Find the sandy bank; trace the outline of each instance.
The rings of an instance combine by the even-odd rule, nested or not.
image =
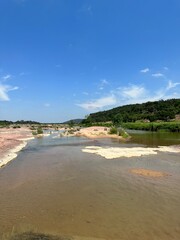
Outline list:
[[[129,157],[127,158],[134,157],[138,157],[148,155],[155,155],[159,152],[157,151],[163,152],[180,153],[180,147],[178,146],[168,146],[170,147],[161,146],[157,148],[153,148],[137,147],[128,148],[124,147],[123,148],[113,147],[102,147],[92,146],[88,146],[81,150],[83,151],[83,152],[96,154],[101,156],[107,159],[113,159],[123,157]]]
[[[17,146],[5,153],[4,152],[4,156],[0,159],[0,167],[4,166],[5,165],[10,161],[17,157],[18,152],[22,150],[27,144],[27,142],[23,142],[21,143]]]
[[[141,176],[149,177],[158,178],[163,177],[170,176],[169,174],[164,172],[151,170],[145,169],[131,169],[130,172],[131,173]]]
[[[124,140],[124,138],[115,134],[109,134],[110,128],[106,127],[94,126],[93,127],[89,127],[80,129],[79,131],[75,133],[75,136],[84,137],[91,138],[89,139],[102,138],[113,138],[120,139]]]
[[[27,128],[25,128],[21,127],[23,128],[13,129],[0,129],[0,167],[2,167],[3,166],[16,157],[17,157],[17,153],[25,147],[27,143],[27,141],[33,138],[31,131]]]

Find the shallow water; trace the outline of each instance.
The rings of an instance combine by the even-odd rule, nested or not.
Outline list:
[[[176,144],[180,143],[179,136],[162,135],[155,140],[155,135],[151,138],[136,132],[133,139],[127,143],[120,143],[116,140],[107,139],[90,140],[83,138],[53,138],[55,134],[45,138],[31,141],[28,145],[19,155],[16,159],[0,170],[0,234],[7,233],[14,229],[29,230],[29,228],[39,232],[50,233],[56,235],[65,235],[109,239],[138,240],[161,240],[180,239],[180,159],[178,154],[172,153],[160,153],[143,157],[123,158],[108,160],[96,155],[82,152],[81,149],[88,145],[130,147],[135,146],[150,146],[163,145]],[[134,175],[128,171],[133,168],[144,168],[154,170],[168,172],[170,176],[163,178],[150,178]]]

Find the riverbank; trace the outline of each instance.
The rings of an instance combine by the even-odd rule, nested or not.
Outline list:
[[[0,167],[4,166],[5,165],[10,161],[16,157],[17,157],[17,153],[23,149],[26,145],[28,140],[33,139],[32,133],[31,130],[25,127],[21,127],[23,128],[15,128],[17,129],[9,128],[4,128],[0,129]]]
[[[93,126],[91,127],[83,128],[76,132],[75,133],[74,135],[80,137],[86,137],[91,139],[100,138],[113,138],[123,140],[124,140],[126,139],[122,136],[120,136],[116,134],[110,134],[110,129],[109,127]]]

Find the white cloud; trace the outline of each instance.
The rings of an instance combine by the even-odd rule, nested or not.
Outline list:
[[[164,67],[164,70],[168,71],[170,69],[168,67]]]
[[[137,99],[143,96],[145,96],[146,92],[145,88],[141,86],[133,85],[132,85],[128,87],[119,88],[121,93],[124,98],[131,99]]]
[[[164,77],[164,74],[160,73],[155,73],[153,74],[152,75],[152,76],[157,78]]]
[[[146,68],[139,71],[142,73],[146,73],[150,71],[150,69],[148,68]]]
[[[14,87],[7,85],[0,84],[0,101],[9,101],[10,99],[8,95],[9,90],[10,91],[17,90],[18,88],[19,87]]]
[[[140,85],[136,85],[130,84],[126,86],[118,87],[119,88],[109,90],[109,93],[107,93],[107,97],[102,97],[102,92],[94,92],[94,94],[100,94],[100,98],[90,99],[89,101],[78,104],[75,105],[77,105],[88,111],[101,110],[105,109],[107,107],[113,106],[113,107],[131,104],[141,103],[151,101],[156,101],[162,99],[167,100],[165,99],[176,98],[180,98],[180,82],[174,82],[170,79],[169,81],[165,83],[159,87],[155,86],[154,85],[152,89],[148,89],[145,85],[146,84]]]
[[[11,78],[12,76],[9,74],[6,75],[1,78],[5,81]]]
[[[118,100],[118,106],[120,106],[130,104],[141,103],[149,101],[154,101],[154,95],[149,92],[144,86],[135,85],[131,85],[126,87],[121,87],[117,89],[116,93],[116,97]]]
[[[85,109],[86,110],[96,110],[109,106],[115,105],[117,101],[115,96],[113,95],[109,95],[111,96],[104,97],[97,99],[87,102],[79,104],[75,104]]]
[[[105,79],[102,79],[101,82],[102,85],[106,85],[110,83]]]
[[[176,87],[176,86],[180,85],[180,83],[179,82],[175,83],[170,80],[169,79],[168,85],[166,89],[169,90]]]
[[[180,83],[174,83],[174,82],[170,80],[169,82],[168,80],[167,86],[163,87],[162,88],[157,90],[154,94],[154,96],[149,96],[153,99],[149,101],[154,101],[162,99],[166,100],[167,99],[176,98],[180,98],[180,91],[177,92],[172,90],[177,87]]]
[[[102,79],[100,82],[99,86],[99,90],[103,90],[105,86],[109,84],[109,83],[106,79]]]

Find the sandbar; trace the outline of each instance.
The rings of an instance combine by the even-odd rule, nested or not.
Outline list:
[[[126,148],[128,147],[104,147],[92,146],[88,146],[83,149],[82,148],[82,152],[96,154],[101,156],[107,159],[112,159],[124,157],[130,158],[131,157],[138,157],[148,155],[156,155],[159,151],[162,152],[180,153],[180,146],[171,146],[165,147],[167,146],[161,146],[156,148],[136,147]]]
[[[33,139],[32,132],[31,130],[26,127],[22,127],[17,129],[9,128],[4,128],[0,129],[0,167],[1,167],[7,164],[8,162],[17,157],[17,153],[23,149],[26,145],[28,140]]]
[[[142,176],[149,177],[158,178],[163,177],[170,176],[170,174],[164,172],[151,170],[147,169],[131,169],[130,172],[137,175]]]
[[[83,128],[79,130],[79,131],[75,133],[75,136],[84,137],[86,137],[90,139],[101,138],[114,138],[123,140],[125,139],[121,136],[116,135],[118,134],[109,134],[110,128],[106,127],[97,126],[93,126],[91,127]]]

